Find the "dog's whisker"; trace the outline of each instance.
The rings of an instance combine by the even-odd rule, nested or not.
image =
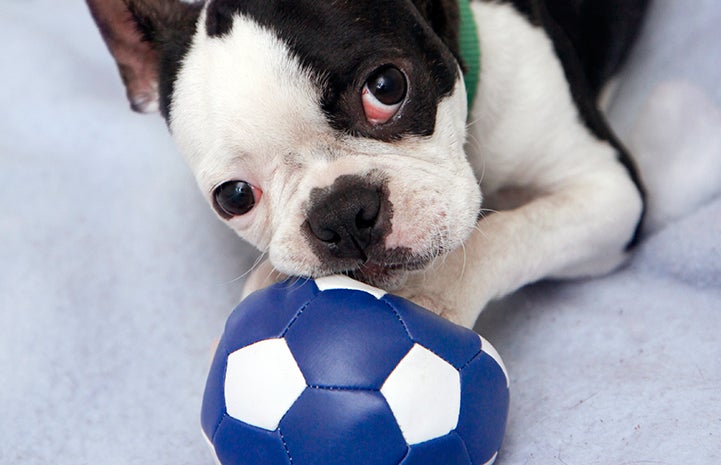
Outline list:
[[[265,277],[264,278],[264,282],[268,282],[273,281],[272,276],[275,271],[276,271],[274,267],[272,266],[270,266],[266,273]]]
[[[480,211],[481,216],[485,217],[489,215],[488,214],[498,213],[501,211],[499,210],[487,208],[481,208]]]
[[[482,157],[482,151],[479,149],[483,146],[474,134],[468,134],[466,144],[476,149],[475,152],[480,154],[481,169],[481,173],[478,177],[477,183],[480,187],[485,177],[486,171],[486,161],[484,157]],[[469,128],[472,124],[470,122]]]
[[[308,283],[301,277],[295,276],[297,277],[292,277],[289,282],[289,285],[290,289],[295,290],[299,289]]]
[[[246,278],[256,269],[258,268],[265,258],[267,254],[267,251],[262,251],[256,259],[255,259],[253,264],[244,272],[240,275],[226,282],[225,284],[233,284]]]
[[[465,245],[465,243],[462,243],[461,245],[463,261],[462,260],[462,265],[460,273],[459,279],[463,279],[465,275],[466,266],[467,262],[467,251]]]

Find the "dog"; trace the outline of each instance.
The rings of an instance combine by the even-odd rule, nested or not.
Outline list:
[[[212,0],[193,4],[174,0],[86,0],[118,67],[134,111],[160,112],[209,203],[223,221],[268,257],[247,280],[247,293],[285,275],[314,277],[342,273],[402,295],[470,328],[486,303],[540,279],[587,277],[610,272],[623,264],[638,239],[644,212],[644,190],[634,162],[608,126],[599,107],[601,91],[621,66],[639,29],[649,0]],[[469,58],[463,48],[478,52]]]

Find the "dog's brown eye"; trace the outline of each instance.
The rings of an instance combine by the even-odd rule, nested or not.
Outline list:
[[[230,181],[222,184],[215,189],[214,194],[214,198],[216,209],[220,215],[227,219],[245,214],[252,210],[256,203],[257,199],[257,189],[250,184],[244,181]]]
[[[362,103],[366,118],[371,124],[382,124],[388,122],[398,111],[406,96],[407,90],[407,84],[405,76],[399,69],[392,65],[388,65],[380,68],[375,71],[366,82],[362,92]]]

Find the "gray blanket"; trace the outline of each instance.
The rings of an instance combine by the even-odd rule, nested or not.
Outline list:
[[[212,464],[212,458],[199,432],[199,407],[213,342],[239,297],[244,277],[256,255],[212,216],[172,144],[161,118],[137,116],[128,110],[116,69],[82,3],[50,0],[0,1],[0,404],[0,465],[154,464]],[[716,0],[657,0],[642,37],[610,103],[609,113],[616,129],[639,156],[650,193],[650,221],[640,248],[626,267],[604,278],[571,282],[545,282],[530,286],[487,309],[476,327],[502,354],[511,374],[511,412],[499,464],[721,464],[721,154],[721,4]]]

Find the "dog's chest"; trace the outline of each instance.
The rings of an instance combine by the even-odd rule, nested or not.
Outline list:
[[[587,143],[592,136],[579,122],[579,111],[571,95],[571,88],[551,40],[543,29],[530,23],[524,15],[509,2],[493,3],[479,2],[472,4],[480,36],[481,56],[481,69],[477,97],[469,115],[467,154],[478,178],[482,180],[484,193],[491,194],[506,186],[527,186],[544,182],[544,177],[561,175],[558,171],[574,165],[565,159],[570,155],[568,147]]]

